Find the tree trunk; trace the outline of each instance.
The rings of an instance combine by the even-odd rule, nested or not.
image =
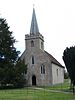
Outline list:
[[[73,87],[73,95],[75,93],[74,88],[74,84]]]
[[[73,89],[73,84],[71,80],[70,83],[70,90]]]

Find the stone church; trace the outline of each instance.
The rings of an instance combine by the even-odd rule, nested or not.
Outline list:
[[[21,59],[25,61],[25,64],[27,64],[27,68],[28,68],[26,76],[27,81],[27,85],[30,86],[34,85],[39,86],[47,86],[56,84],[61,83],[65,82],[64,81],[64,67],[50,54],[46,51],[44,49],[44,36],[43,38],[42,34],[40,34],[37,22],[35,11],[35,10],[33,7],[32,22],[31,20],[30,34],[26,34],[25,37],[25,41],[26,49],[21,56]]]

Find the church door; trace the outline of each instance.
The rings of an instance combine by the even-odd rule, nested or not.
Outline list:
[[[36,76],[34,74],[32,77],[32,85],[36,85]]]

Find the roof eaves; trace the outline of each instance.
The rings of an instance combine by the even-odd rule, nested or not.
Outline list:
[[[51,63],[53,63],[63,68],[65,67],[61,65],[53,56],[46,51],[44,52],[50,57],[51,61]]]

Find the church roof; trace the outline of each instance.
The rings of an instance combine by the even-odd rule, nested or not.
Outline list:
[[[33,11],[31,24],[30,30],[30,34],[35,34],[39,33],[39,30],[36,17],[35,10],[33,7]]]
[[[65,67],[61,65],[53,56],[46,51],[44,52],[50,57],[51,61],[51,63],[53,63],[57,65],[62,67],[63,68]]]

